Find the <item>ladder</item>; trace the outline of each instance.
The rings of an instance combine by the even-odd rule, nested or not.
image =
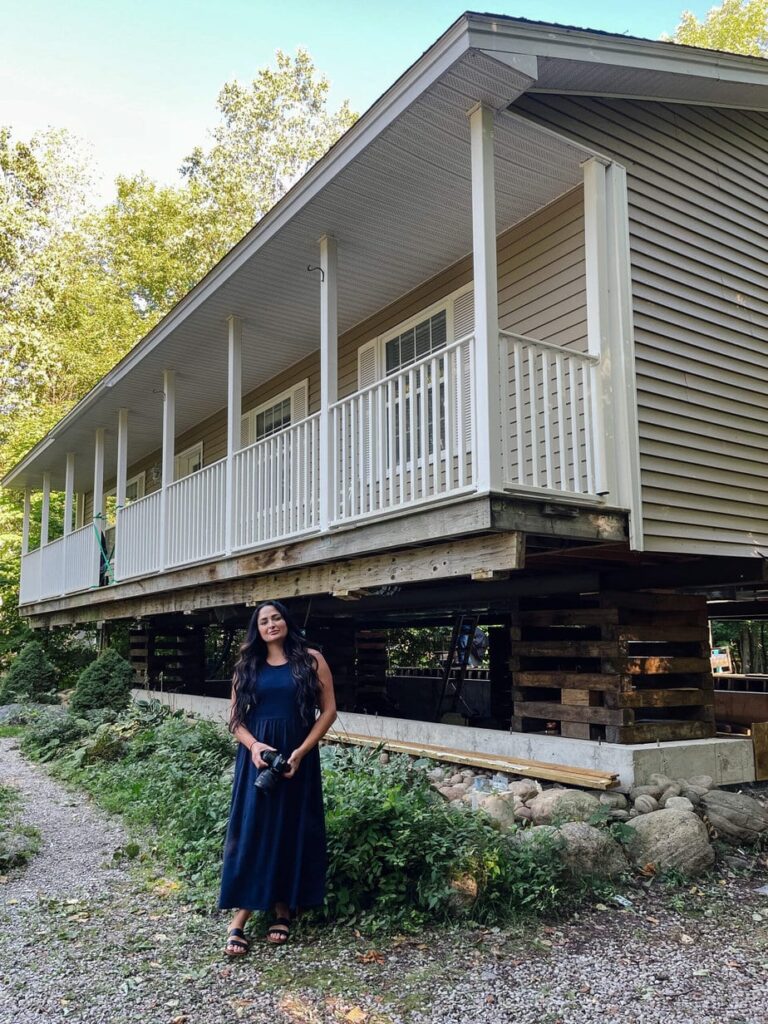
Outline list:
[[[479,615],[461,613],[455,617],[448,653],[442,672],[440,694],[436,704],[434,719],[437,723],[446,712],[456,713],[460,708],[465,717],[474,717],[476,713],[463,698],[462,693],[475,632],[479,624]],[[462,637],[466,638],[466,642],[461,643]]]

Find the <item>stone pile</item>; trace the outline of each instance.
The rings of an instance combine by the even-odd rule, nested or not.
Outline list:
[[[453,808],[485,813],[503,830],[514,830],[521,838],[544,830],[561,838],[564,861],[575,875],[598,875],[612,878],[631,868],[660,872],[674,870],[693,876],[706,870],[715,862],[714,840],[718,839],[735,846],[755,845],[761,838],[768,838],[768,808],[752,796],[718,789],[709,775],[676,780],[660,773],[651,776],[647,785],[637,785],[627,792],[613,791],[598,793],[556,786],[545,788],[536,781],[464,768],[434,767],[427,774],[433,786]],[[622,822],[627,830],[618,842],[614,831],[604,826]]]

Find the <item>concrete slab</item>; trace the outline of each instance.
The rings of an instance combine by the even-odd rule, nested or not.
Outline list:
[[[341,712],[335,726],[337,730],[377,737],[454,747],[460,750],[481,752],[619,773],[621,789],[647,783],[651,774],[659,772],[677,778],[706,774],[711,776],[717,785],[732,785],[755,781],[753,746],[750,738],[722,738],[646,744],[622,745],[536,734],[530,734]],[[158,699],[174,708],[192,711],[206,718],[226,722],[230,702],[226,699],[142,690],[133,690],[135,699]]]

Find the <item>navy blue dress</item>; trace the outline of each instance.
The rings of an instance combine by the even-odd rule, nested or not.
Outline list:
[[[219,907],[271,911],[277,902],[285,902],[293,910],[322,904],[325,897],[326,845],[319,752],[316,746],[304,757],[295,776],[289,779],[280,778],[270,794],[256,789],[254,784],[258,771],[246,746],[238,744],[229,821],[224,853]],[[289,664],[278,666],[264,665],[257,678],[257,701],[247,711],[245,725],[256,739],[277,749],[287,758],[303,742],[311,728],[301,721],[298,711],[295,683]]]

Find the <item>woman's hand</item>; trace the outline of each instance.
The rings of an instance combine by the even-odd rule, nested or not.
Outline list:
[[[255,766],[260,769],[268,767],[266,763],[261,756],[262,751],[267,750],[273,750],[277,749],[255,740],[250,749],[251,758]]]
[[[299,749],[295,749],[288,759],[289,770],[284,775],[285,780],[293,777],[298,770],[304,755],[304,752]]]

